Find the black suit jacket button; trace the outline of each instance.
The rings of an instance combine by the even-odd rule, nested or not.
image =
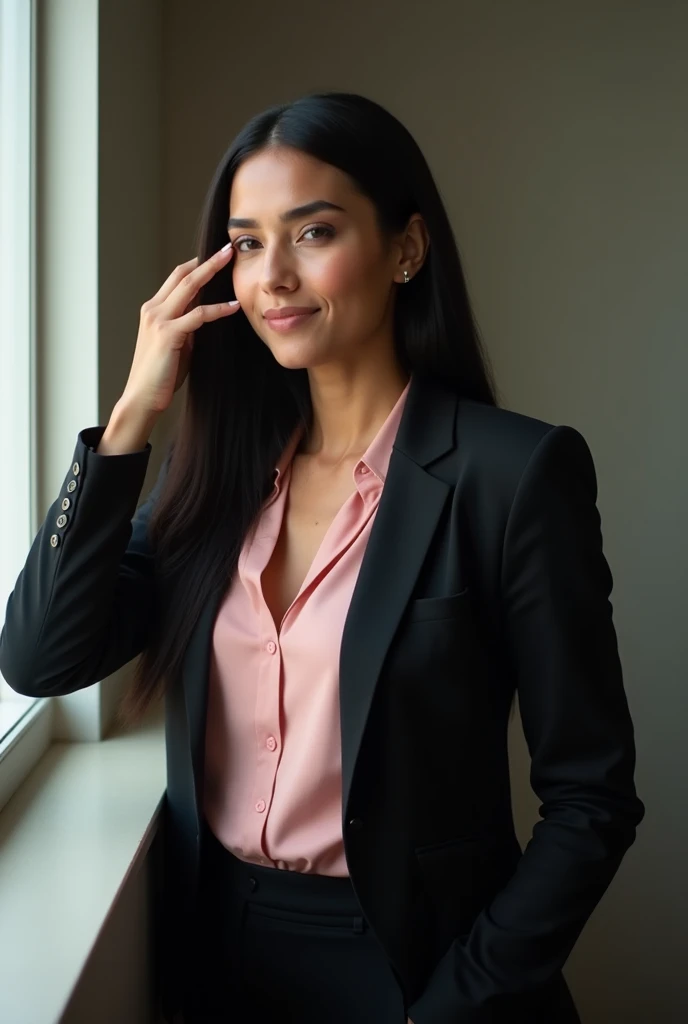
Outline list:
[[[67,486],[67,491],[71,493],[75,490],[77,485],[76,480],[70,480]]]
[[[62,510],[65,511],[69,509],[71,505],[71,501],[69,498],[65,497],[62,501],[61,506]]]
[[[56,547],[58,546],[59,542],[59,536],[55,534],[53,534],[50,539],[51,546]]]
[[[349,821],[349,826],[350,830],[355,831],[360,831],[363,827],[363,823],[362,819],[358,818],[354,818]]]
[[[72,467],[72,471],[75,477],[79,474],[80,470],[80,466],[78,462],[74,462]]]
[[[249,886],[251,891],[255,891],[258,885],[257,879],[254,877],[250,877],[248,880]]]
[[[68,521],[68,517],[62,513],[56,520],[56,525],[59,527],[64,527]]]

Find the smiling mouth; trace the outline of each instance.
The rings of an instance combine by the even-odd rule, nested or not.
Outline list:
[[[275,330],[283,331],[292,329],[296,327],[300,326],[316,314],[320,310],[315,310],[302,314],[290,315],[285,317],[273,318],[266,318],[266,323]]]

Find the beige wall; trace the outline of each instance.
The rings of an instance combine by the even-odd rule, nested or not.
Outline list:
[[[201,202],[216,163],[243,122],[269,104],[322,88],[363,92],[385,105],[408,125],[430,161],[455,226],[478,315],[507,406],[582,430],[592,447],[597,465],[606,552],[615,577],[614,608],[639,750],[638,787],[649,809],[636,843],[570,959],[566,971],[587,1024],[672,1024],[688,1014],[687,944],[686,705],[686,523],[688,519],[685,442],[688,430],[685,408],[688,236],[686,181],[688,169],[688,4],[581,0],[577,3],[396,0],[242,4],[166,0],[163,18],[162,238],[164,274],[190,256]],[[512,740],[519,829],[525,839],[538,803],[528,791],[524,744],[515,730]]]
[[[126,385],[135,349],[142,303],[156,292],[167,274],[163,274],[161,215],[161,55],[162,43],[161,0],[117,0],[117,4],[99,0],[98,41],[98,358],[98,423],[107,424],[113,407]],[[109,727],[124,687],[129,683],[135,662],[121,668],[101,691],[101,720]],[[156,477],[168,426],[166,421],[158,422],[151,436],[153,450],[142,492],[145,497]]]

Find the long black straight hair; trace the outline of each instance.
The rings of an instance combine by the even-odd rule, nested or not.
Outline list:
[[[154,596],[146,641],[129,688],[118,708],[119,723],[133,725],[179,676],[185,650],[206,601],[226,590],[235,572],[243,541],[271,490],[274,467],[298,424],[312,429],[312,407],[307,369],[283,369],[241,313],[204,324],[196,334],[187,380],[186,399],[149,522],[149,538],[154,554]],[[198,226],[196,249],[200,264],[226,244],[229,197],[234,176],[245,159],[272,146],[289,146],[341,170],[374,206],[384,240],[403,230],[414,212],[423,216],[430,243],[424,264],[409,284],[397,289],[393,321],[395,354],[406,373],[440,379],[460,396],[497,406],[495,387],[470,304],[457,244],[440,194],[421,150],[403,123],[376,102],[354,93],[329,92],[308,95],[287,104],[270,107],[246,123],[222,158],[210,184]],[[199,303],[218,303],[234,296],[230,261],[196,296]]]

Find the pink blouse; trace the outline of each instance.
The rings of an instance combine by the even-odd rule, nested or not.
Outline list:
[[[376,513],[410,382],[352,473],[356,488],[333,519],[300,589],[277,630],[262,593],[261,577],[279,537],[290,479],[292,458],[303,432],[298,428],[276,467],[275,486],[254,531],[245,540],[233,581],[219,608],[213,632],[206,729],[204,811],[210,827],[226,848],[243,861],[289,870],[335,876],[348,876],[342,837],[341,758],[338,669],[341,639],[350,601]]]

